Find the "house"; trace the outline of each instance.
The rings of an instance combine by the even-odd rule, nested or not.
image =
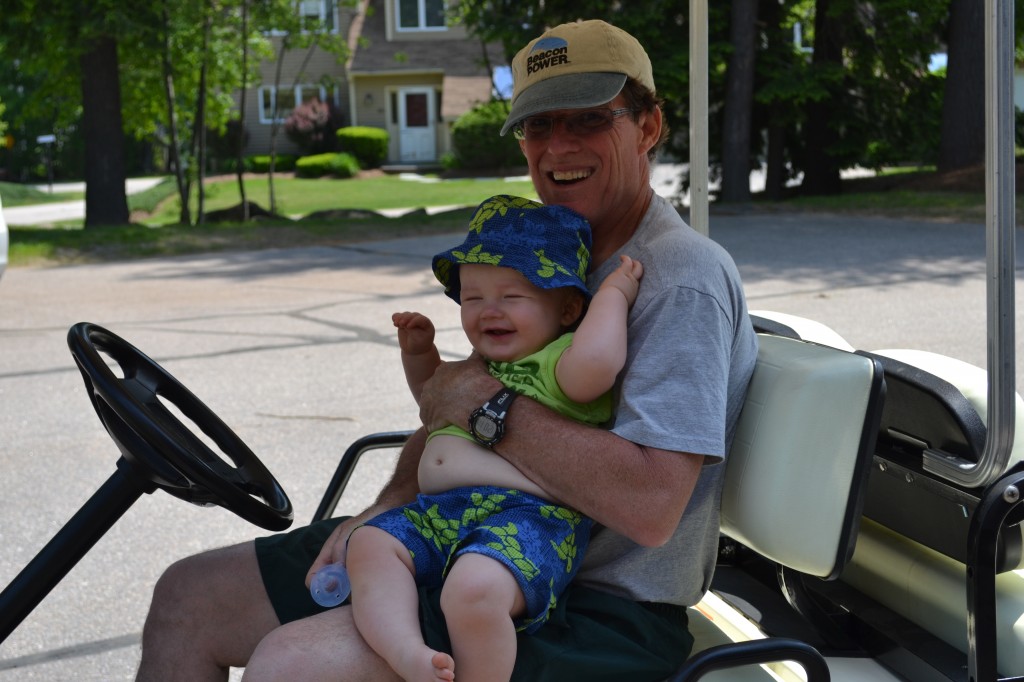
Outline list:
[[[323,19],[333,32],[346,36],[351,55],[347,64],[339,64],[334,55],[322,50],[288,50],[282,62],[281,77],[275,80],[276,60],[261,64],[262,83],[248,98],[244,121],[249,134],[247,154],[270,153],[273,103],[276,96],[279,120],[285,119],[295,105],[314,97],[333,102],[342,113],[343,125],[377,126],[390,132],[390,146],[386,165],[434,166],[451,147],[450,127],[458,117],[477,104],[490,100],[492,88],[491,70],[507,63],[498,44],[483,45],[464,28],[446,23],[446,0],[360,0],[354,8],[337,6],[334,0],[305,0],[299,3],[300,11]],[[299,153],[298,149],[280,130],[276,143],[278,153]],[[276,49],[280,46],[281,38],[273,38]]]

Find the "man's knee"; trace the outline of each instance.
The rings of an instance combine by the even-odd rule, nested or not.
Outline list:
[[[288,626],[283,626],[275,629],[263,637],[253,652],[246,667],[243,679],[246,682],[259,682],[263,680],[272,680],[285,679],[284,675],[287,670],[301,670],[303,666],[303,659],[309,657],[309,651],[299,647]]]
[[[201,560],[197,557],[188,557],[175,562],[167,567],[154,586],[152,601],[153,607],[158,606],[172,610],[187,609],[185,602],[192,600],[197,592],[197,588],[203,584],[199,568],[196,564]]]
[[[170,565],[159,578],[154,588],[146,630],[161,630],[165,628],[187,628],[193,630],[207,626],[217,627],[227,613],[250,605],[256,600],[257,590],[261,585],[247,584],[259,580],[250,576],[251,571],[246,570],[248,550],[240,546],[209,551],[181,559]]]
[[[393,672],[364,642],[357,632],[348,607],[340,607],[312,617],[306,618],[277,627],[265,635],[256,647],[250,658],[243,677],[244,682],[258,682],[289,679],[328,680],[348,679],[365,681],[396,680]]]

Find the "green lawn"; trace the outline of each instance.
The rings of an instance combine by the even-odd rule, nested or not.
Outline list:
[[[778,209],[882,215],[893,217],[925,219],[944,219],[967,222],[985,222],[985,198],[983,194],[960,192],[936,192],[892,190],[881,192],[851,192],[836,196],[799,197],[777,204]],[[1018,199],[1018,213],[1022,202]]]
[[[530,182],[521,178],[488,178],[439,181],[435,178],[412,180],[396,176],[377,176],[349,180],[276,177],[274,183],[279,218],[261,218],[247,223],[209,222],[197,227],[177,224],[180,210],[174,183],[170,178],[151,190],[129,196],[133,225],[85,230],[80,222],[59,226],[11,228],[10,261],[11,266],[116,260],[227,249],[249,249],[316,244],[329,244],[430,233],[463,231],[475,204],[496,193],[537,197]],[[911,191],[889,187],[884,191],[851,182],[845,194],[828,197],[801,197],[774,203],[755,201],[754,205],[769,211],[822,211],[984,223],[985,215],[984,194],[958,191]],[[235,178],[208,182],[205,203],[206,213],[239,205],[240,198]],[[74,195],[53,196],[23,186],[0,183],[0,193],[6,206],[79,198]],[[384,209],[440,207],[464,207],[430,216],[421,210],[395,219],[368,213],[355,216],[312,216],[318,212],[361,209],[370,212]],[[270,209],[268,178],[251,175],[246,181],[247,199],[265,209]],[[1022,200],[1018,200],[1018,215],[1022,215]],[[194,198],[191,207],[194,214],[198,202]]]
[[[133,216],[133,225],[85,230],[80,222],[68,225],[40,227],[10,227],[10,266],[115,260],[229,249],[250,249],[346,242],[465,230],[473,207],[491,195],[503,193],[537,197],[529,180],[475,179],[436,181],[412,181],[394,175],[353,180],[276,178],[274,185],[280,219],[263,218],[247,223],[227,222],[188,226],[177,224],[180,209],[174,182],[168,179],[153,189],[128,197]],[[421,210],[396,218],[377,216],[309,218],[310,214],[328,210],[447,207],[464,207],[430,216]],[[205,207],[206,213],[239,204],[238,184],[232,179],[208,184]],[[269,209],[268,181],[263,177],[246,180],[247,199]],[[0,187],[6,205],[8,188]]]
[[[494,194],[511,194],[536,198],[531,181],[519,179],[468,179],[439,181],[435,177],[412,181],[394,175],[351,180],[275,178],[274,186],[277,214],[294,218],[320,211],[335,209],[360,209],[371,210],[475,205]],[[231,207],[241,202],[236,180],[227,180],[207,184],[205,201],[207,212]],[[181,204],[176,197],[161,203],[156,212],[143,222],[156,225],[177,222]],[[269,210],[269,181],[265,178],[246,179],[247,199]],[[195,211],[196,201],[194,197],[192,206]]]
[[[15,183],[0,182],[0,198],[4,207],[11,207],[70,200],[82,199],[84,195],[82,192],[62,193],[51,194],[37,189],[33,186],[23,185]]]

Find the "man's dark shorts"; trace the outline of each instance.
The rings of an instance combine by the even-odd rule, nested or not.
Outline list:
[[[694,641],[688,631],[685,607],[665,604],[639,603],[571,583],[547,624],[533,635],[519,635],[517,660],[512,680],[527,682],[556,682],[616,680],[665,680],[687,657]],[[304,583],[305,575],[331,532],[342,519],[332,519],[282,534],[256,540],[256,550],[264,585],[282,624],[324,611],[311,598]],[[439,603],[440,588],[420,589],[420,620],[427,646],[451,653],[451,648]]]

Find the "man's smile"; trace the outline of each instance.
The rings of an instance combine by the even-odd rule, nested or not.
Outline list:
[[[592,174],[592,169],[576,169],[572,170],[552,171],[550,175],[553,180],[558,183],[570,183],[586,179]]]

